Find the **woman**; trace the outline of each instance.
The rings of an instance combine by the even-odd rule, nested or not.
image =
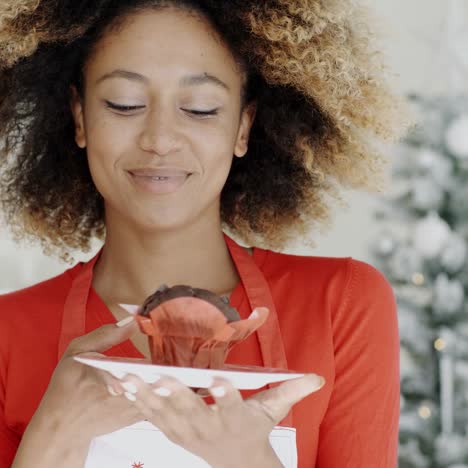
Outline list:
[[[0,7],[1,51],[0,132],[4,142],[2,200],[7,219],[18,235],[40,239],[47,251],[67,256],[72,249],[87,250],[93,237],[106,239],[102,250],[91,262],[77,265],[56,278],[0,298],[0,467],[62,466],[96,466],[89,451],[92,440],[147,419],[171,440],[213,467],[280,467],[282,459],[269,443],[269,435],[278,424],[295,428],[299,467],[395,467],[396,461],[399,402],[398,339],[394,297],[386,280],[373,267],[354,260],[296,256],[276,253],[290,240],[329,218],[327,196],[335,194],[337,186],[375,187],[380,159],[369,143],[368,132],[383,138],[396,136],[403,126],[396,98],[387,88],[360,12],[347,1],[289,0],[250,1],[186,0],[14,1]],[[120,304],[139,304],[161,284],[187,284],[227,295],[244,318],[258,305],[270,308],[268,322],[229,354],[228,363],[286,367],[308,374],[257,394],[239,392],[226,380],[215,380],[210,390],[216,404],[210,406],[175,379],[164,378],[150,386],[131,374],[121,380],[73,361],[75,354],[90,352],[123,357],[149,356],[147,341]],[[222,230],[229,229],[254,249],[243,248]],[[174,466],[162,459],[158,466]]]

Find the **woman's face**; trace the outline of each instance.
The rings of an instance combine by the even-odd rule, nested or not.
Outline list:
[[[168,8],[160,10],[150,10],[131,16],[119,30],[109,32],[98,43],[85,68],[85,95],[83,101],[73,92],[72,109],[76,125],[76,143],[87,151],[90,170],[95,184],[105,201],[107,225],[114,220],[128,222],[145,230],[174,230],[196,223],[214,223],[219,219],[220,194],[228,175],[234,155],[241,157],[246,153],[249,132],[254,118],[254,107],[248,107],[241,114],[241,94],[244,77],[231,54],[204,18],[180,9]]]

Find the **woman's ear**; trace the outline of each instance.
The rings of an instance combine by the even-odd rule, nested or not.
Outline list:
[[[86,148],[86,137],[84,125],[83,108],[82,100],[75,86],[73,84],[70,88],[71,97],[70,104],[71,110],[75,124],[75,140],[77,145],[81,148]]]
[[[242,112],[240,124],[236,142],[234,150],[234,155],[237,157],[244,157],[248,150],[248,145],[250,133],[252,126],[254,122],[257,108],[258,107],[255,101],[246,106]]]

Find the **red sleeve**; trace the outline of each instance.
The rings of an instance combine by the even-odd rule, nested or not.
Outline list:
[[[317,468],[354,468],[361,467],[384,468],[395,468],[397,464],[400,399],[399,366],[399,340],[396,303],[392,288],[382,274],[367,264],[352,259],[342,302],[332,314],[335,367],[335,379],[329,407],[320,428]]]
[[[16,434],[15,434],[5,426],[3,408],[0,408],[0,468],[10,468],[11,466],[20,442]]]
[[[9,336],[11,336],[4,321],[1,320],[1,313],[0,315],[0,468],[10,468],[14,458],[20,442],[19,436],[14,432],[8,428],[5,419],[5,408],[6,386],[8,366],[8,356]]]

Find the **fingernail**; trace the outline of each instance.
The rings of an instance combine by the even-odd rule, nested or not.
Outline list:
[[[216,397],[221,397],[225,396],[226,392],[225,388],[222,386],[211,387],[210,390],[211,394]]]
[[[254,310],[250,315],[248,318],[249,319],[254,319],[258,318],[259,314],[257,310]]]
[[[326,382],[324,378],[324,377],[317,375],[313,375],[314,389],[314,391],[320,390],[325,384]]]
[[[114,389],[111,385],[107,385],[107,389],[109,393],[113,396],[117,396],[119,395]]]
[[[134,394],[127,392],[125,392],[124,395],[127,399],[134,402],[135,400],[136,402],[136,396]]]
[[[136,394],[138,392],[138,388],[137,387],[134,383],[130,382],[122,382],[121,385],[124,389],[128,392],[132,394]]]
[[[135,320],[135,318],[134,316],[130,316],[122,320],[117,323],[116,322],[116,326],[120,328],[125,326],[129,324]]]
[[[163,387],[158,387],[153,390],[153,393],[162,397],[166,397],[170,396],[172,392],[171,391],[170,389]]]
[[[120,304],[118,305],[129,313],[129,314],[134,315],[138,313],[140,308],[140,306],[136,305],[124,304]]]

